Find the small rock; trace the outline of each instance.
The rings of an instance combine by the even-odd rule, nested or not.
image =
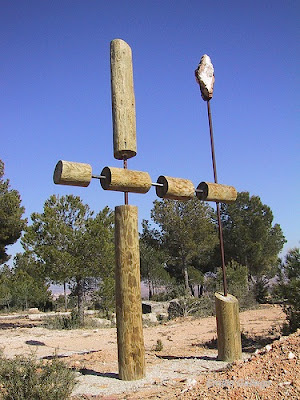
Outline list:
[[[36,314],[40,312],[38,308],[30,308],[28,311],[29,314]]]
[[[290,360],[295,358],[296,357],[294,353],[290,352],[289,352],[288,356],[288,360],[289,358]]]
[[[272,349],[272,345],[269,344],[265,346],[265,350],[268,352]]]
[[[149,314],[144,314],[143,313],[142,318],[144,322],[153,323],[157,323],[158,321],[157,322],[157,317],[155,313],[147,313]]]
[[[280,387],[287,386],[292,384],[292,382],[286,381],[284,382],[279,383],[279,385]]]
[[[186,380],[186,388],[184,390],[183,389],[181,393],[187,392],[187,391],[191,389],[197,384],[197,380],[189,378],[189,379]]]
[[[106,319],[98,318],[94,318],[96,317],[92,318],[91,319],[93,323],[94,324],[99,327],[111,327],[111,321]]]

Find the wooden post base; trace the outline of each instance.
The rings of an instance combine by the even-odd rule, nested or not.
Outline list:
[[[239,310],[238,300],[233,296],[229,294],[226,296],[220,293],[215,293],[216,316],[217,322],[217,327],[218,359],[224,361],[231,362],[242,358],[241,335],[240,329]]]
[[[140,285],[140,262],[137,207],[130,205],[124,205],[115,207],[115,245],[116,267],[116,307],[117,329],[118,352],[119,378],[123,380],[136,380],[145,377],[145,354],[143,333],[142,320],[141,288]]]

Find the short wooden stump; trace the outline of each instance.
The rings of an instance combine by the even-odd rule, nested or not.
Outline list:
[[[216,317],[217,323],[217,332],[218,354],[218,360],[231,362],[242,358],[241,336],[239,314],[239,306],[237,298],[229,294],[226,296],[217,292],[215,295]]]

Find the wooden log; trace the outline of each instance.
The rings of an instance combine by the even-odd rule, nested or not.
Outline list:
[[[189,200],[195,196],[195,188],[193,184],[190,180],[180,178],[176,178],[165,176],[159,176],[156,182],[164,186],[156,186],[156,193],[158,197],[167,199],[180,200]]]
[[[106,167],[101,171],[101,176],[104,176],[106,178],[100,178],[101,187],[105,190],[109,190],[126,192],[139,193],[147,193],[151,187],[152,184],[150,175],[146,172],[130,170],[126,169],[111,167]]]
[[[143,333],[142,320],[141,288],[140,283],[140,261],[139,244],[138,221],[138,212],[136,206],[128,205],[124,205],[115,207],[115,245],[116,267],[116,307],[117,329],[118,352],[119,378],[123,380],[136,380],[145,377],[145,354]]]
[[[236,189],[232,186],[225,185],[205,182],[201,182],[198,186],[196,190],[196,195],[198,199],[206,201],[210,201],[228,203],[233,203],[237,197],[237,193]],[[198,192],[199,189],[202,192]]]
[[[218,359],[224,361],[231,362],[242,358],[241,334],[240,330],[239,309],[238,300],[233,296],[229,294],[226,296],[220,293],[215,293],[216,318],[217,320],[217,332],[218,354]]]
[[[135,100],[133,78],[132,55],[130,46],[124,41],[120,39],[116,39],[111,42],[110,50],[111,72],[111,88],[112,106],[113,128],[114,156],[117,159],[127,159],[135,156],[137,151],[136,146],[136,123]]]
[[[87,187],[92,179],[92,169],[91,165],[84,163],[71,162],[62,160],[60,160],[56,165],[53,176],[53,180],[55,184],[67,185],[76,186]]]

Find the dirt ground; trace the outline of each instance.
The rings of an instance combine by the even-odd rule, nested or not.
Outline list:
[[[147,372],[145,380],[125,382],[118,379],[117,347],[116,328],[63,331],[49,330],[40,326],[34,326],[25,319],[9,321],[0,318],[0,341],[4,354],[9,357],[19,354],[35,353],[37,357],[50,358],[55,354],[60,357],[71,367],[77,370],[78,383],[73,393],[73,400],[94,399],[112,400],[117,399],[162,399],[166,400],[179,399],[185,400],[200,399],[273,399],[300,399],[299,362],[299,332],[288,337],[280,337],[280,328],[286,317],[279,306],[264,305],[257,309],[240,313],[241,328],[243,335],[243,360],[229,364],[216,360],[216,322],[214,317],[198,319],[189,318],[173,320],[154,326],[144,328]],[[162,351],[156,351],[157,340],[162,340]]]

